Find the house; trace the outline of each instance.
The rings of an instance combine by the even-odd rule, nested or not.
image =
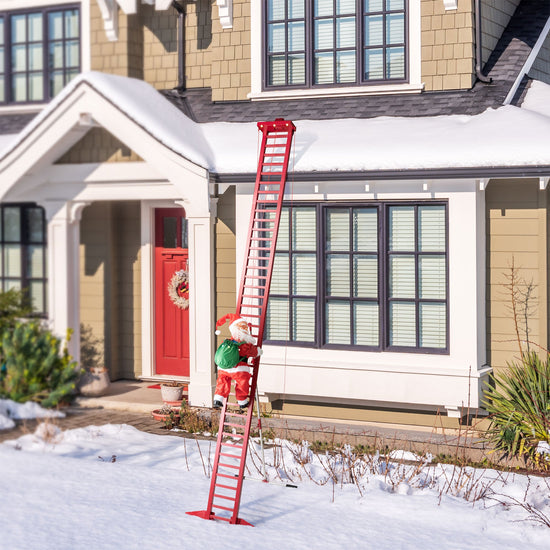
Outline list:
[[[112,379],[188,379],[190,404],[211,406],[214,382],[215,319],[234,310],[249,218],[258,147],[256,121],[285,117],[297,125],[279,240],[259,383],[262,398],[276,411],[305,416],[432,425],[438,410],[445,425],[482,405],[482,387],[489,374],[517,355],[517,337],[506,284],[514,265],[515,286],[524,293],[517,315],[520,338],[548,348],[548,183],[550,176],[550,4],[544,0],[313,0],[304,2],[285,0],[88,0],[64,2],[0,0],[0,124],[1,276],[3,288],[27,288],[35,306],[60,336],[73,329],[70,351],[79,359],[81,326],[99,342]],[[177,307],[167,290],[175,274],[183,271],[189,283],[189,304]]]

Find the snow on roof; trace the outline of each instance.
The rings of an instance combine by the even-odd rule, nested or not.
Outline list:
[[[534,81],[521,108],[509,106],[488,110],[476,116],[457,115],[430,117],[382,117],[367,119],[307,120],[294,121],[297,128],[294,149],[294,168],[295,172],[396,170],[504,167],[550,165],[550,86]],[[258,131],[255,123],[195,123],[145,81],[95,72],[82,74],[70,83],[11,143],[11,149],[34,129],[79,85],[85,82],[166,146],[187,159],[215,173],[255,173],[257,163]]]

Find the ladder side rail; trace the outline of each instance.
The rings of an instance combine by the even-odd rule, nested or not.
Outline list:
[[[259,321],[257,341],[259,348],[263,342],[263,338],[268,304],[274,263],[282,208],[288,165],[289,161],[291,144],[294,131],[294,126],[288,131],[285,149],[285,160],[281,180],[281,186],[278,197],[274,223],[274,230],[272,234],[273,238],[270,246],[264,294],[264,299],[262,304],[261,313]]]
[[[246,459],[248,451],[253,407],[254,401],[252,396],[248,407],[243,442],[243,451],[241,460],[239,466],[239,471],[237,475],[238,482],[235,496],[234,509],[233,514],[231,519],[231,523],[237,523],[241,497],[242,495],[242,489],[244,478],[244,472],[246,465]]]
[[[224,425],[226,416],[227,404],[227,399],[225,399],[223,407],[220,413],[220,417],[214,462],[211,477],[211,483],[208,502],[206,511],[209,517],[212,513],[212,509],[214,497],[216,481],[217,480],[221,450],[224,433]]]
[[[241,281],[239,287],[239,292],[237,304],[241,304],[243,292],[245,285],[248,260],[252,238],[254,225],[254,214],[251,217],[247,234],[247,240],[243,266],[243,270],[241,274]],[[256,208],[258,199],[261,176],[261,169],[265,152],[266,144],[268,137],[266,132],[262,131],[262,140],[258,162],[258,166],[254,190],[253,200],[252,202],[253,212]]]

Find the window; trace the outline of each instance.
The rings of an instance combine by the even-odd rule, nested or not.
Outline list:
[[[78,7],[51,7],[46,9],[38,9],[30,11],[4,12],[0,14],[0,103],[9,104],[43,102],[51,99],[73,78],[80,73],[80,16]]]
[[[280,87],[307,87],[395,82],[405,82],[407,78],[407,16],[408,0],[265,0],[265,83],[267,88]]]
[[[324,204],[285,206],[282,213],[271,287],[265,339],[273,343],[290,343],[321,348],[342,346],[378,350],[446,352],[448,348],[447,249],[446,205],[442,203],[370,203],[366,205]]]
[[[47,289],[46,250],[46,229],[44,210],[33,204],[23,205],[1,205],[0,210],[0,243],[1,251],[0,258],[1,290],[6,291],[11,289],[26,290],[36,313],[44,315],[47,311],[46,293]]]

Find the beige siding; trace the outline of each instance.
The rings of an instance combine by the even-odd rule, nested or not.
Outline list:
[[[537,58],[529,74],[530,77],[550,84],[550,33],[545,41]]]
[[[512,264],[517,271],[518,283],[515,291],[520,293],[517,300],[516,317],[521,339],[525,340],[526,326],[529,333],[528,339],[536,345],[547,348],[547,293],[547,193],[538,189],[538,180],[491,180],[486,191],[487,219],[487,274],[488,282],[487,305],[488,363],[498,370],[519,356],[519,345],[515,326],[510,285],[511,270]],[[529,284],[533,285],[528,304],[527,320],[525,313],[525,300],[521,295],[525,295]]]
[[[132,378],[141,375],[141,337],[140,224],[139,202],[116,203],[112,202],[97,202],[84,209],[81,224],[80,259],[80,307],[81,323],[95,343],[95,347],[102,353],[104,363],[109,369],[111,379]]]
[[[222,29],[218,15],[218,10],[214,9],[212,19],[212,59],[211,74],[212,100],[219,101],[245,100],[250,91],[251,75],[251,60],[250,49],[251,45],[250,26],[250,0],[233,0],[233,29]]]
[[[422,63],[421,68],[422,80],[427,91],[469,88],[473,85],[474,52],[473,47],[473,21],[472,2],[465,0],[458,0],[458,10],[446,11],[442,0],[423,0],[421,4],[421,27]]]
[[[482,57],[483,63],[486,63],[508,23],[511,17],[522,0],[481,0],[482,41]]]
[[[218,217],[216,225],[216,320],[228,313],[234,312],[236,307],[236,258],[235,253],[236,249],[235,238],[235,189],[231,186],[220,198],[218,204]],[[226,325],[223,330],[220,339],[228,334]]]
[[[142,161],[143,159],[131,150],[106,130],[102,128],[93,128],[68,151],[56,161],[56,164],[73,164],[86,163],[117,162],[127,162]]]

